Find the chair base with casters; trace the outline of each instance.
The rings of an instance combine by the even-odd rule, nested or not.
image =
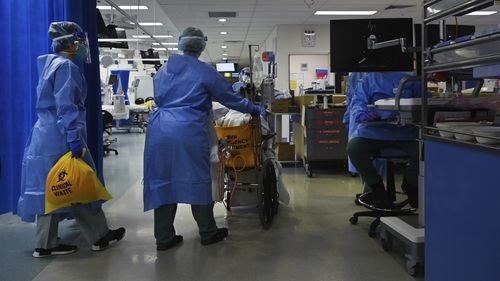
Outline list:
[[[105,156],[110,153],[108,152],[114,152],[116,156],[118,153],[117,149],[112,148],[109,146],[113,143],[117,142],[117,138],[111,139],[110,137],[112,133],[112,126],[113,116],[107,111],[103,110],[102,112],[103,126],[104,129],[103,134],[103,148],[104,156]]]
[[[372,194],[370,193],[358,194],[355,203],[370,209],[366,211],[355,212],[349,220],[351,224],[357,224],[359,217],[371,217],[376,219],[371,223],[370,228],[368,233],[370,237],[375,237],[377,228],[380,224],[380,218],[385,217],[392,217],[411,216],[415,215],[416,208],[405,208],[408,204],[409,200],[407,199],[401,202],[396,203],[396,194],[394,170],[394,160],[399,159],[407,160],[408,156],[393,156],[391,157],[379,156],[378,159],[385,159],[387,162],[386,178],[387,192],[392,203],[394,203],[394,208],[386,209],[377,208],[372,205],[365,203],[369,200],[365,200]]]

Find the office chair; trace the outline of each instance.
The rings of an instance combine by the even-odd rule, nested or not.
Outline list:
[[[118,151],[115,149],[110,147],[111,144],[117,141],[116,137],[115,139],[110,139],[110,135],[112,134],[112,124],[113,118],[112,114],[107,111],[103,110],[102,109],[103,131],[103,140],[104,156],[106,156],[111,151],[115,152],[115,155],[118,155]]]
[[[372,217],[376,219],[371,223],[370,228],[368,233],[370,237],[375,237],[376,229],[380,224],[380,217],[394,217],[415,215],[416,208],[405,208],[409,202],[407,198],[400,202],[396,202],[396,194],[400,193],[396,191],[394,169],[396,160],[403,161],[409,160],[409,156],[400,150],[390,148],[382,150],[379,154],[374,157],[374,159],[382,159],[386,160],[386,189],[390,199],[394,204],[394,208],[390,209],[381,209],[363,202],[370,194],[371,193],[358,194],[356,197],[356,204],[361,205],[371,210],[365,211],[355,212],[349,220],[351,224],[357,224],[359,217]]]

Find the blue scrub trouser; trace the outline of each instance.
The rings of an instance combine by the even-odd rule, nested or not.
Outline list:
[[[176,232],[173,224],[177,209],[177,204],[167,204],[154,209],[154,232],[157,245],[167,245],[174,239]],[[191,208],[193,216],[196,221],[199,228],[199,233],[202,240],[206,240],[211,238],[217,233],[217,227],[213,213],[213,203],[208,205],[191,205]]]
[[[59,243],[58,232],[58,225],[60,221],[72,216],[74,217],[83,235],[89,244],[93,244],[106,235],[109,230],[104,212],[99,208],[83,207],[79,209],[68,213],[63,213],[44,215],[37,215],[36,228],[35,248],[48,249],[56,247]]]

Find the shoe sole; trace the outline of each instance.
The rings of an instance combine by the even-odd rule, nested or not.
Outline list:
[[[47,255],[41,255],[37,252],[33,252],[32,256],[35,258],[42,258],[55,256],[62,255],[67,255],[72,254],[78,252],[78,249],[75,250],[67,251],[53,252]]]

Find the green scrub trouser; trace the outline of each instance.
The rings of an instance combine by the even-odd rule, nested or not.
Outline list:
[[[59,244],[58,233],[58,223],[66,218],[71,216],[75,218],[78,225],[83,235],[89,244],[93,244],[106,235],[109,230],[104,213],[101,208],[97,208],[83,207],[83,208],[67,213],[43,215],[37,215],[36,228],[36,237],[35,248],[49,249],[55,247]]]
[[[418,141],[395,141],[377,140],[358,137],[350,140],[347,147],[349,158],[361,176],[363,181],[369,185],[374,185],[378,183],[383,182],[383,178],[378,173],[373,163],[373,157],[377,155],[382,149],[392,147],[397,148],[405,152],[409,157],[409,164],[403,171],[404,180],[412,187],[418,187],[419,157],[419,148]]]
[[[176,233],[175,229],[173,225],[177,209],[177,204],[167,204],[155,209],[154,210],[154,232],[157,243],[157,245],[164,245],[168,244],[173,240]],[[217,227],[213,213],[213,203],[208,205],[191,205],[191,208],[193,216],[196,221],[199,228],[199,233],[202,240],[210,239],[217,231]]]

